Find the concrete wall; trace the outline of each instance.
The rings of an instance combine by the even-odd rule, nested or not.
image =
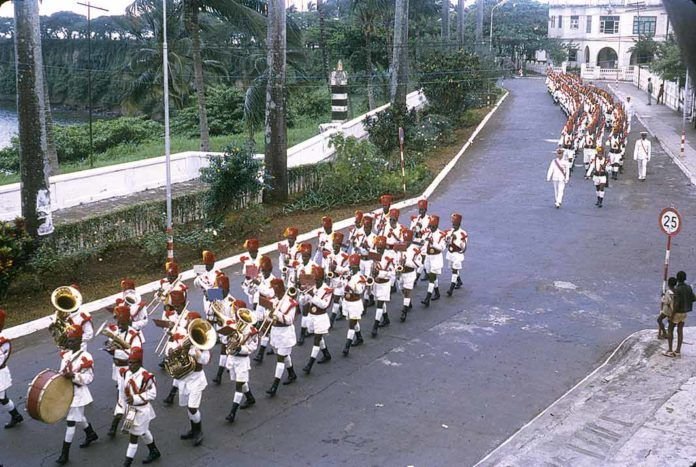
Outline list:
[[[684,89],[679,87],[676,82],[668,81],[664,81],[665,84],[664,89],[664,104],[675,111],[681,111],[682,107],[681,102],[683,98],[683,93]],[[639,74],[636,66],[636,72],[633,77],[633,84],[647,93],[647,88],[648,78],[652,78],[653,86],[653,91],[652,95],[656,100],[660,85],[663,81],[660,77],[654,74],[645,68],[641,68]]]
[[[627,81],[632,81],[634,78],[635,70],[635,66],[614,68],[601,68],[597,66],[591,66],[583,63],[580,67],[581,69],[581,78],[589,80],[604,80]]]
[[[165,156],[50,177],[52,210],[58,210],[160,187],[165,185]],[[313,137],[288,149],[288,167],[295,167],[316,163],[332,157],[335,151],[329,145],[330,137],[339,132],[359,139],[368,136],[363,124],[365,119],[388,107],[388,104]],[[208,156],[215,157],[222,153],[210,153],[206,154],[194,151],[175,154],[171,156],[171,166],[172,182],[177,183],[197,178],[201,168],[208,165]],[[20,183],[0,186],[0,220],[11,220],[21,214]],[[407,95],[407,106],[421,109],[425,103],[424,95],[418,91]],[[263,158],[263,154],[256,157]]]

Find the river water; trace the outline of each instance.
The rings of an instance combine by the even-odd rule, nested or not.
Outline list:
[[[18,122],[16,106],[3,102],[0,106],[0,148],[5,147],[10,145],[12,137],[18,133]],[[87,122],[88,116],[78,112],[70,112],[53,110],[52,115],[54,122],[62,124],[79,123]]]

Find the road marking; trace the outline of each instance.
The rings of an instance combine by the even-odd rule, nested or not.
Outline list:
[[[605,459],[605,456],[583,448],[578,447],[574,445],[568,443],[566,446],[582,454],[596,458],[601,460]]]
[[[543,141],[545,142],[552,143],[558,143],[558,139],[544,139]]]

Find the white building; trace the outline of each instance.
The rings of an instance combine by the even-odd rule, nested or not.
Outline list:
[[[667,13],[660,0],[549,0],[549,37],[560,39],[564,42],[571,42],[578,46],[576,56],[569,57],[569,64],[576,66],[583,65],[602,68],[622,68],[637,64],[637,57],[631,50],[639,36],[650,36],[657,41],[662,41],[672,32]]]

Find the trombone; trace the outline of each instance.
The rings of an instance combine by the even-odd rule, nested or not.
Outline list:
[[[176,329],[180,325],[183,318],[187,314],[187,310],[188,302],[186,302],[184,308],[174,324],[171,328],[166,329],[155,350],[155,353],[160,356],[163,354],[166,348],[166,344],[168,340],[173,334],[172,330]]]

